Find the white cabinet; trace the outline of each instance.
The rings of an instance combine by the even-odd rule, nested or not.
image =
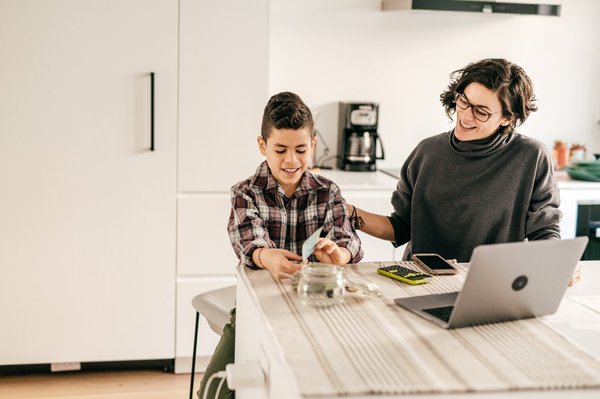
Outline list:
[[[268,0],[180,0],[180,15],[179,160],[179,178],[178,191],[183,192],[227,192],[234,183],[244,179],[254,172],[261,159],[255,138],[260,135],[262,113],[268,99],[267,36]]]
[[[342,193],[347,202],[359,208],[372,213],[377,213],[383,215],[390,215],[393,210],[391,203],[391,191],[346,191],[342,189]],[[360,262],[385,261],[396,260],[396,250],[390,242],[382,240],[359,231],[358,232],[364,254],[363,258]],[[402,252],[399,253],[401,258]]]
[[[560,224],[561,238],[571,238],[575,237],[577,228],[577,223],[578,205],[593,201],[600,202],[600,183],[573,182],[569,184],[562,184],[559,182],[561,204],[559,208],[563,214]]]
[[[202,292],[234,284],[234,269],[238,261],[230,244],[226,229],[230,210],[230,187],[254,173],[261,160],[256,140],[260,133],[262,113],[268,99],[267,40],[268,0],[229,0],[180,0],[180,17],[178,169],[177,304],[175,372],[189,372],[191,363],[194,311],[190,299]],[[197,371],[202,371],[218,339],[203,320],[199,330]]]
[[[5,0],[0,3],[0,155],[0,300],[0,364],[18,364],[155,359],[174,358],[175,282],[177,78],[177,0]],[[154,72],[154,127],[155,151],[150,151],[151,129],[151,85],[150,72]]]
[[[238,260],[233,250],[228,236],[227,227],[231,206],[230,193],[198,193],[196,194],[181,194],[178,199],[178,238],[177,249],[178,259],[177,272],[178,276],[211,275],[228,275],[233,276]]]

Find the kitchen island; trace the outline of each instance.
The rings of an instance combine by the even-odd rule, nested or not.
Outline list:
[[[433,399],[451,396],[460,399],[517,397],[534,398],[596,398],[600,393],[600,347],[597,342],[600,328],[600,261],[582,262],[583,281],[568,290],[557,313],[547,317],[452,330],[445,330],[395,305],[391,300],[408,290],[422,288],[402,285],[377,274],[373,263],[360,263],[352,269],[380,286],[383,294],[380,298],[368,297],[359,292],[346,294],[343,305],[324,309],[305,307],[299,301],[289,282],[273,280],[267,271],[238,269],[237,305],[236,364],[245,364],[260,368],[266,377],[263,385],[259,388],[236,390],[236,398],[302,398],[315,396],[332,399],[340,394],[362,399],[375,397]],[[443,292],[459,288],[467,269],[465,264],[459,264],[461,274],[439,280],[435,289]]]

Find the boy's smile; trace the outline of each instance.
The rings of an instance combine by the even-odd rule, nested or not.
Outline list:
[[[266,142],[262,137],[258,136],[258,143],[261,154],[266,157],[267,162],[272,174],[276,180],[282,187],[289,198],[299,185],[304,171],[308,168],[314,149],[316,138],[312,138],[308,128],[294,129],[279,129],[273,128]]]

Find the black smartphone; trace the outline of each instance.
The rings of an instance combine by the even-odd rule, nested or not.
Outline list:
[[[457,274],[458,270],[441,256],[437,254],[431,253],[424,253],[420,254],[413,254],[412,259],[415,263],[429,273],[433,275],[448,275]]]

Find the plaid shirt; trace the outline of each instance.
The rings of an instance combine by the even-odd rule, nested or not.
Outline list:
[[[360,247],[360,241],[348,218],[345,202],[337,185],[325,178],[313,175],[309,170],[305,171],[299,186],[289,199],[272,174],[265,160],[258,168],[254,176],[233,186],[231,190],[232,208],[228,225],[229,236],[233,247],[241,263],[251,268],[257,268],[252,259],[253,250],[261,247],[285,249],[300,255],[302,243],[315,231],[323,225],[322,237],[325,234],[340,247],[346,247],[351,253],[351,264],[362,260],[363,253]],[[308,260],[317,261],[313,254]]]

